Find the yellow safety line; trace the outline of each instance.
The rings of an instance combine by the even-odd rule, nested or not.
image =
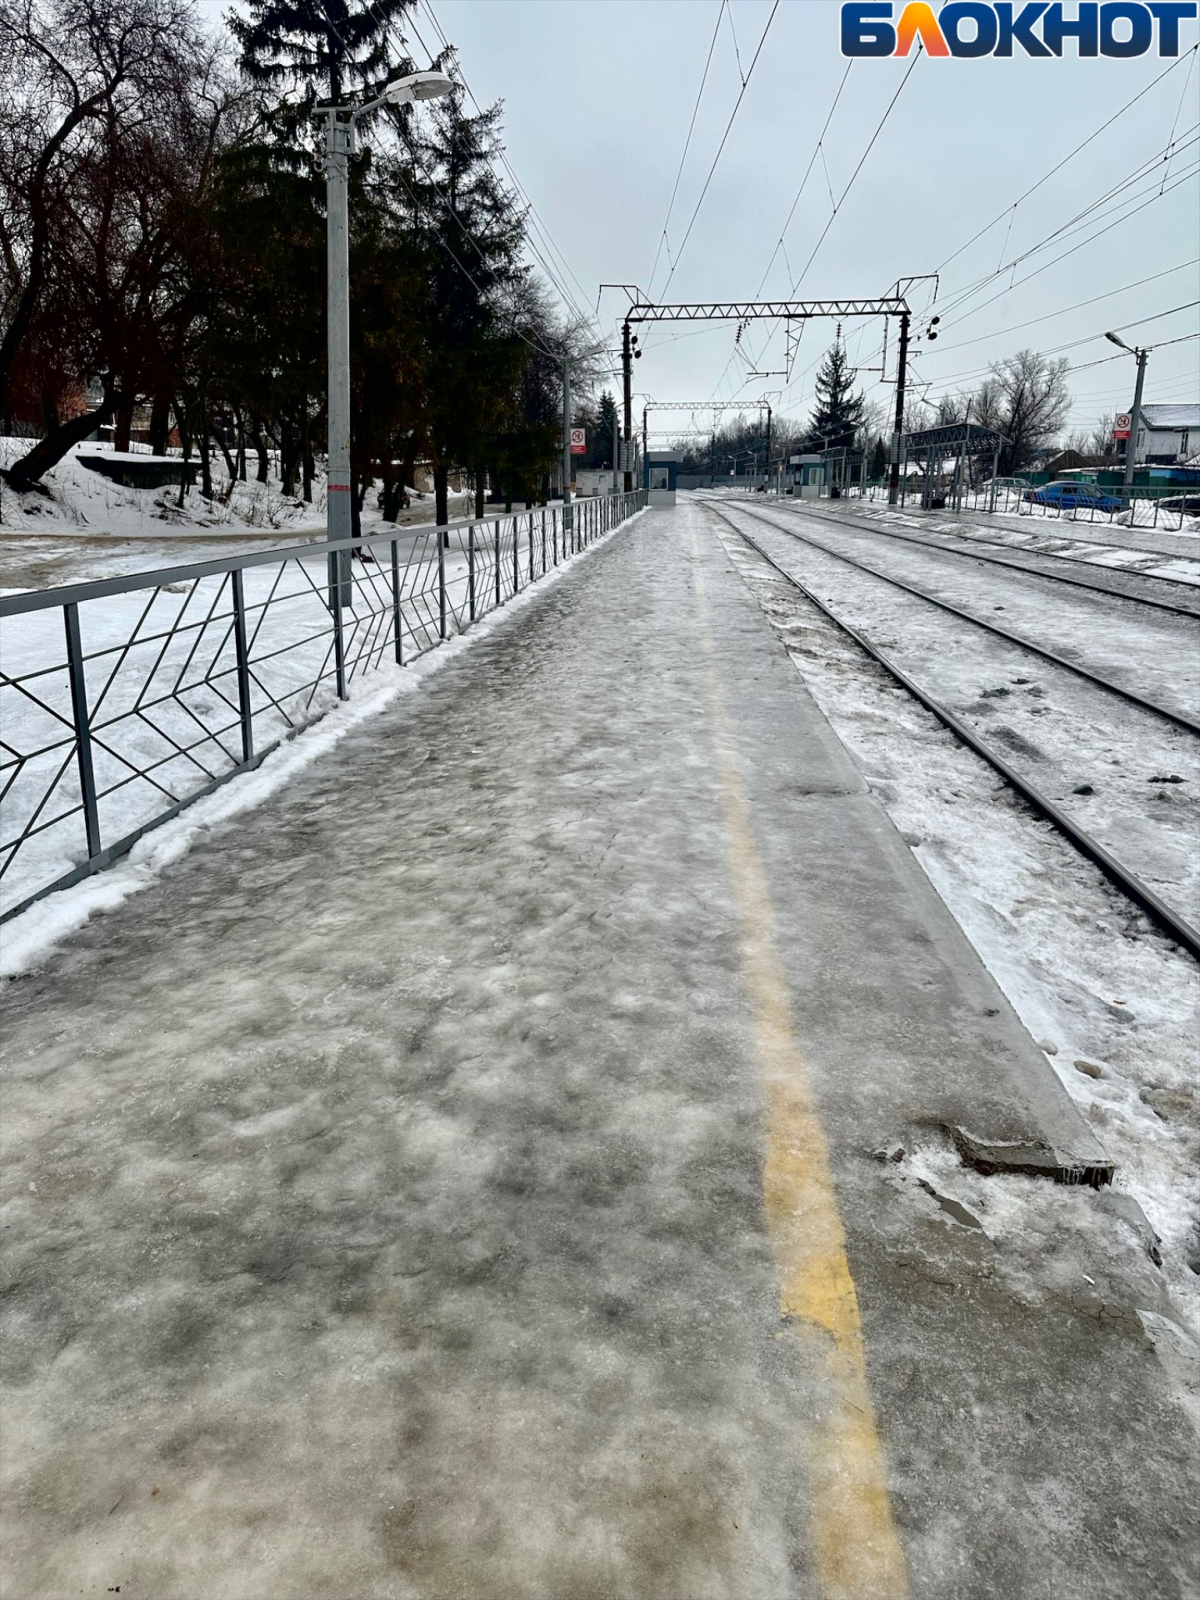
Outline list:
[[[769,1113],[763,1183],[767,1221],[780,1273],[780,1311],[800,1337],[813,1342],[817,1366],[826,1379],[821,1418],[814,1429],[810,1473],[813,1548],[822,1594],[828,1600],[901,1600],[908,1595],[906,1565],[889,1504],[884,1453],[868,1388],[859,1310],[832,1179],[828,1150],[805,1063],[796,1039],[788,984],[775,948],[773,910],[766,874],[753,834],[750,803],[718,672],[699,553],[692,535],[699,633],[706,660],[706,694],[734,895],[738,907],[743,975],[751,1011],[754,1049],[767,1096]]]

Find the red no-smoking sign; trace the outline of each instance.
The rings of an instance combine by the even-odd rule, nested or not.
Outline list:
[[[581,428],[572,428],[570,435],[570,450],[571,454],[586,453],[585,429]]]

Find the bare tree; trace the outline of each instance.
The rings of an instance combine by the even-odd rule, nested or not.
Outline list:
[[[1011,474],[1027,464],[1036,450],[1056,438],[1070,409],[1070,396],[1067,386],[1068,363],[1064,357],[1056,361],[1028,348],[991,365],[990,375],[975,396],[975,419],[987,425],[997,426],[1008,441],[1001,456],[1002,470]]]
[[[15,364],[53,290],[58,247],[72,211],[95,185],[98,149],[146,137],[157,121],[172,119],[197,38],[188,0],[0,0],[0,194],[0,258],[3,264],[4,335],[0,342],[0,414],[6,414],[9,384]],[[72,421],[79,439],[112,414],[120,398],[114,374],[99,374],[105,395],[99,412]],[[16,476],[30,480],[39,474],[24,470]],[[76,368],[77,379],[90,375]]]

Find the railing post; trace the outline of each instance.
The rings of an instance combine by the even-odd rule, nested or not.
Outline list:
[[[513,537],[514,541],[513,562],[514,595],[519,592],[520,570],[519,535],[520,527],[520,518],[515,516],[513,520]]]
[[[390,540],[393,601],[393,617],[395,637],[395,658],[398,665],[403,665],[402,619],[400,592],[400,579],[398,553],[398,540],[394,539]]]
[[[535,545],[533,511],[529,510],[527,514],[529,569],[529,583],[532,584],[536,580]]]
[[[468,538],[468,584],[469,614],[470,620],[473,624],[476,619],[475,562],[475,526],[472,522],[469,527]]]
[[[248,763],[253,760],[253,718],[244,597],[244,574],[242,568],[234,568],[231,573],[231,587],[234,617],[234,631],[241,726],[243,762]]]
[[[348,700],[345,666],[344,641],[342,613],[342,556],[346,553],[335,549],[328,557],[329,607],[333,624],[336,688],[340,700]]]
[[[442,527],[437,529],[438,563],[439,603],[439,631],[440,639],[444,641],[447,637],[446,579],[445,572],[445,548]]]
[[[547,569],[547,509],[543,507],[541,513],[541,542],[542,564],[542,576],[545,576]]]
[[[94,859],[101,851],[97,796],[92,758],[85,672],[77,603],[67,603],[63,608],[70,687],[75,728],[77,761],[84,815],[86,844],[89,859]]]
[[[551,508],[551,523],[553,564],[556,568],[559,563],[558,549],[559,541],[559,533],[558,512],[557,508]]]

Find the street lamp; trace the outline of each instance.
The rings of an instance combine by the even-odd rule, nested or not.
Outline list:
[[[391,83],[381,94],[361,107],[322,105],[315,110],[326,118],[325,172],[327,187],[328,458],[327,469],[327,540],[350,539],[352,530],[350,443],[351,422],[349,340],[348,226],[348,162],[355,149],[355,134],[358,121],[382,104],[397,105],[443,97],[455,87],[451,79],[438,71],[417,72]],[[339,568],[341,589],[348,588],[349,552],[345,552]]]
[[[1126,449],[1126,457],[1122,493],[1122,507],[1127,509],[1131,502],[1131,490],[1137,439],[1140,426],[1142,399],[1145,370],[1148,356],[1153,347],[1130,347],[1115,332],[1109,331],[1104,335],[1108,340],[1136,358],[1137,366],[1134,400],[1130,418],[1130,431]]]

